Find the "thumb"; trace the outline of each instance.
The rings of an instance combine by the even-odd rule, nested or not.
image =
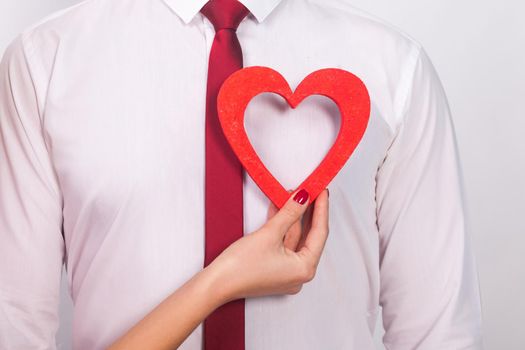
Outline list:
[[[269,207],[267,212],[267,216],[266,220],[268,220],[276,214],[279,210],[279,209],[271,200],[269,203]],[[290,194],[294,191],[292,190],[288,190],[286,191]]]
[[[279,235],[284,236],[295,222],[300,219],[308,207],[309,201],[309,194],[304,188],[293,192],[283,206],[266,224],[276,229],[279,233]]]

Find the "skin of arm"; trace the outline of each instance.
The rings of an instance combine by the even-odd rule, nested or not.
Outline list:
[[[125,334],[106,349],[111,350],[121,350],[148,349],[157,350],[178,348],[182,343],[205,318],[221,305],[234,299],[275,294],[297,294],[301,289],[303,284],[313,279],[323,249],[328,235],[328,190],[325,189],[316,199],[311,207],[308,200],[301,205],[293,200],[294,192],[284,206],[279,210],[271,203],[268,214],[269,220],[260,228],[234,242],[226,249],[210,264],[196,274],[163,301]]]

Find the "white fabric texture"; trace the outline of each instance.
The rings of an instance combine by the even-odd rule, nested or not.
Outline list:
[[[214,32],[212,24],[198,12],[204,1],[154,0],[87,0],[52,14],[24,30],[9,45],[0,62],[0,349],[55,349],[61,268],[64,261],[74,306],[73,347],[80,350],[104,349],[204,266],[204,125],[207,64]],[[243,1],[251,12],[236,30],[243,50],[244,66],[263,65],[280,71],[293,89],[309,72],[330,66],[345,69],[357,75],[367,85],[372,105],[368,128],[353,155],[330,184],[330,232],[316,275],[298,294],[246,299],[246,350],[330,349],[372,350],[375,323],[382,306],[386,348],[436,350],[481,349],[481,309],[477,271],[470,240],[458,150],[450,108],[438,74],[421,44],[391,24],[338,0],[305,0]],[[256,96],[246,110],[246,130],[263,162],[287,189],[293,189],[317,166],[335,139],[340,117],[334,102],[323,96],[310,96],[293,110],[276,94],[266,93]],[[264,224],[269,201],[248,174],[244,181],[245,235]],[[202,328],[200,324],[181,346],[181,350],[202,349]]]

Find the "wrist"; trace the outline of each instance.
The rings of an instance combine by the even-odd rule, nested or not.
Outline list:
[[[210,297],[210,302],[215,309],[226,303],[234,299],[234,295],[230,289],[226,277],[226,270],[222,264],[215,260],[203,269],[200,273],[204,282],[204,287],[207,291],[207,293]]]

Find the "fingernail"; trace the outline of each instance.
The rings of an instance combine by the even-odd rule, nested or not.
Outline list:
[[[330,189],[326,188],[327,192],[327,196],[329,197],[329,190]]]
[[[306,202],[309,196],[309,193],[304,189],[302,189],[298,192],[297,192],[293,198],[296,202],[302,205],[303,204]]]

